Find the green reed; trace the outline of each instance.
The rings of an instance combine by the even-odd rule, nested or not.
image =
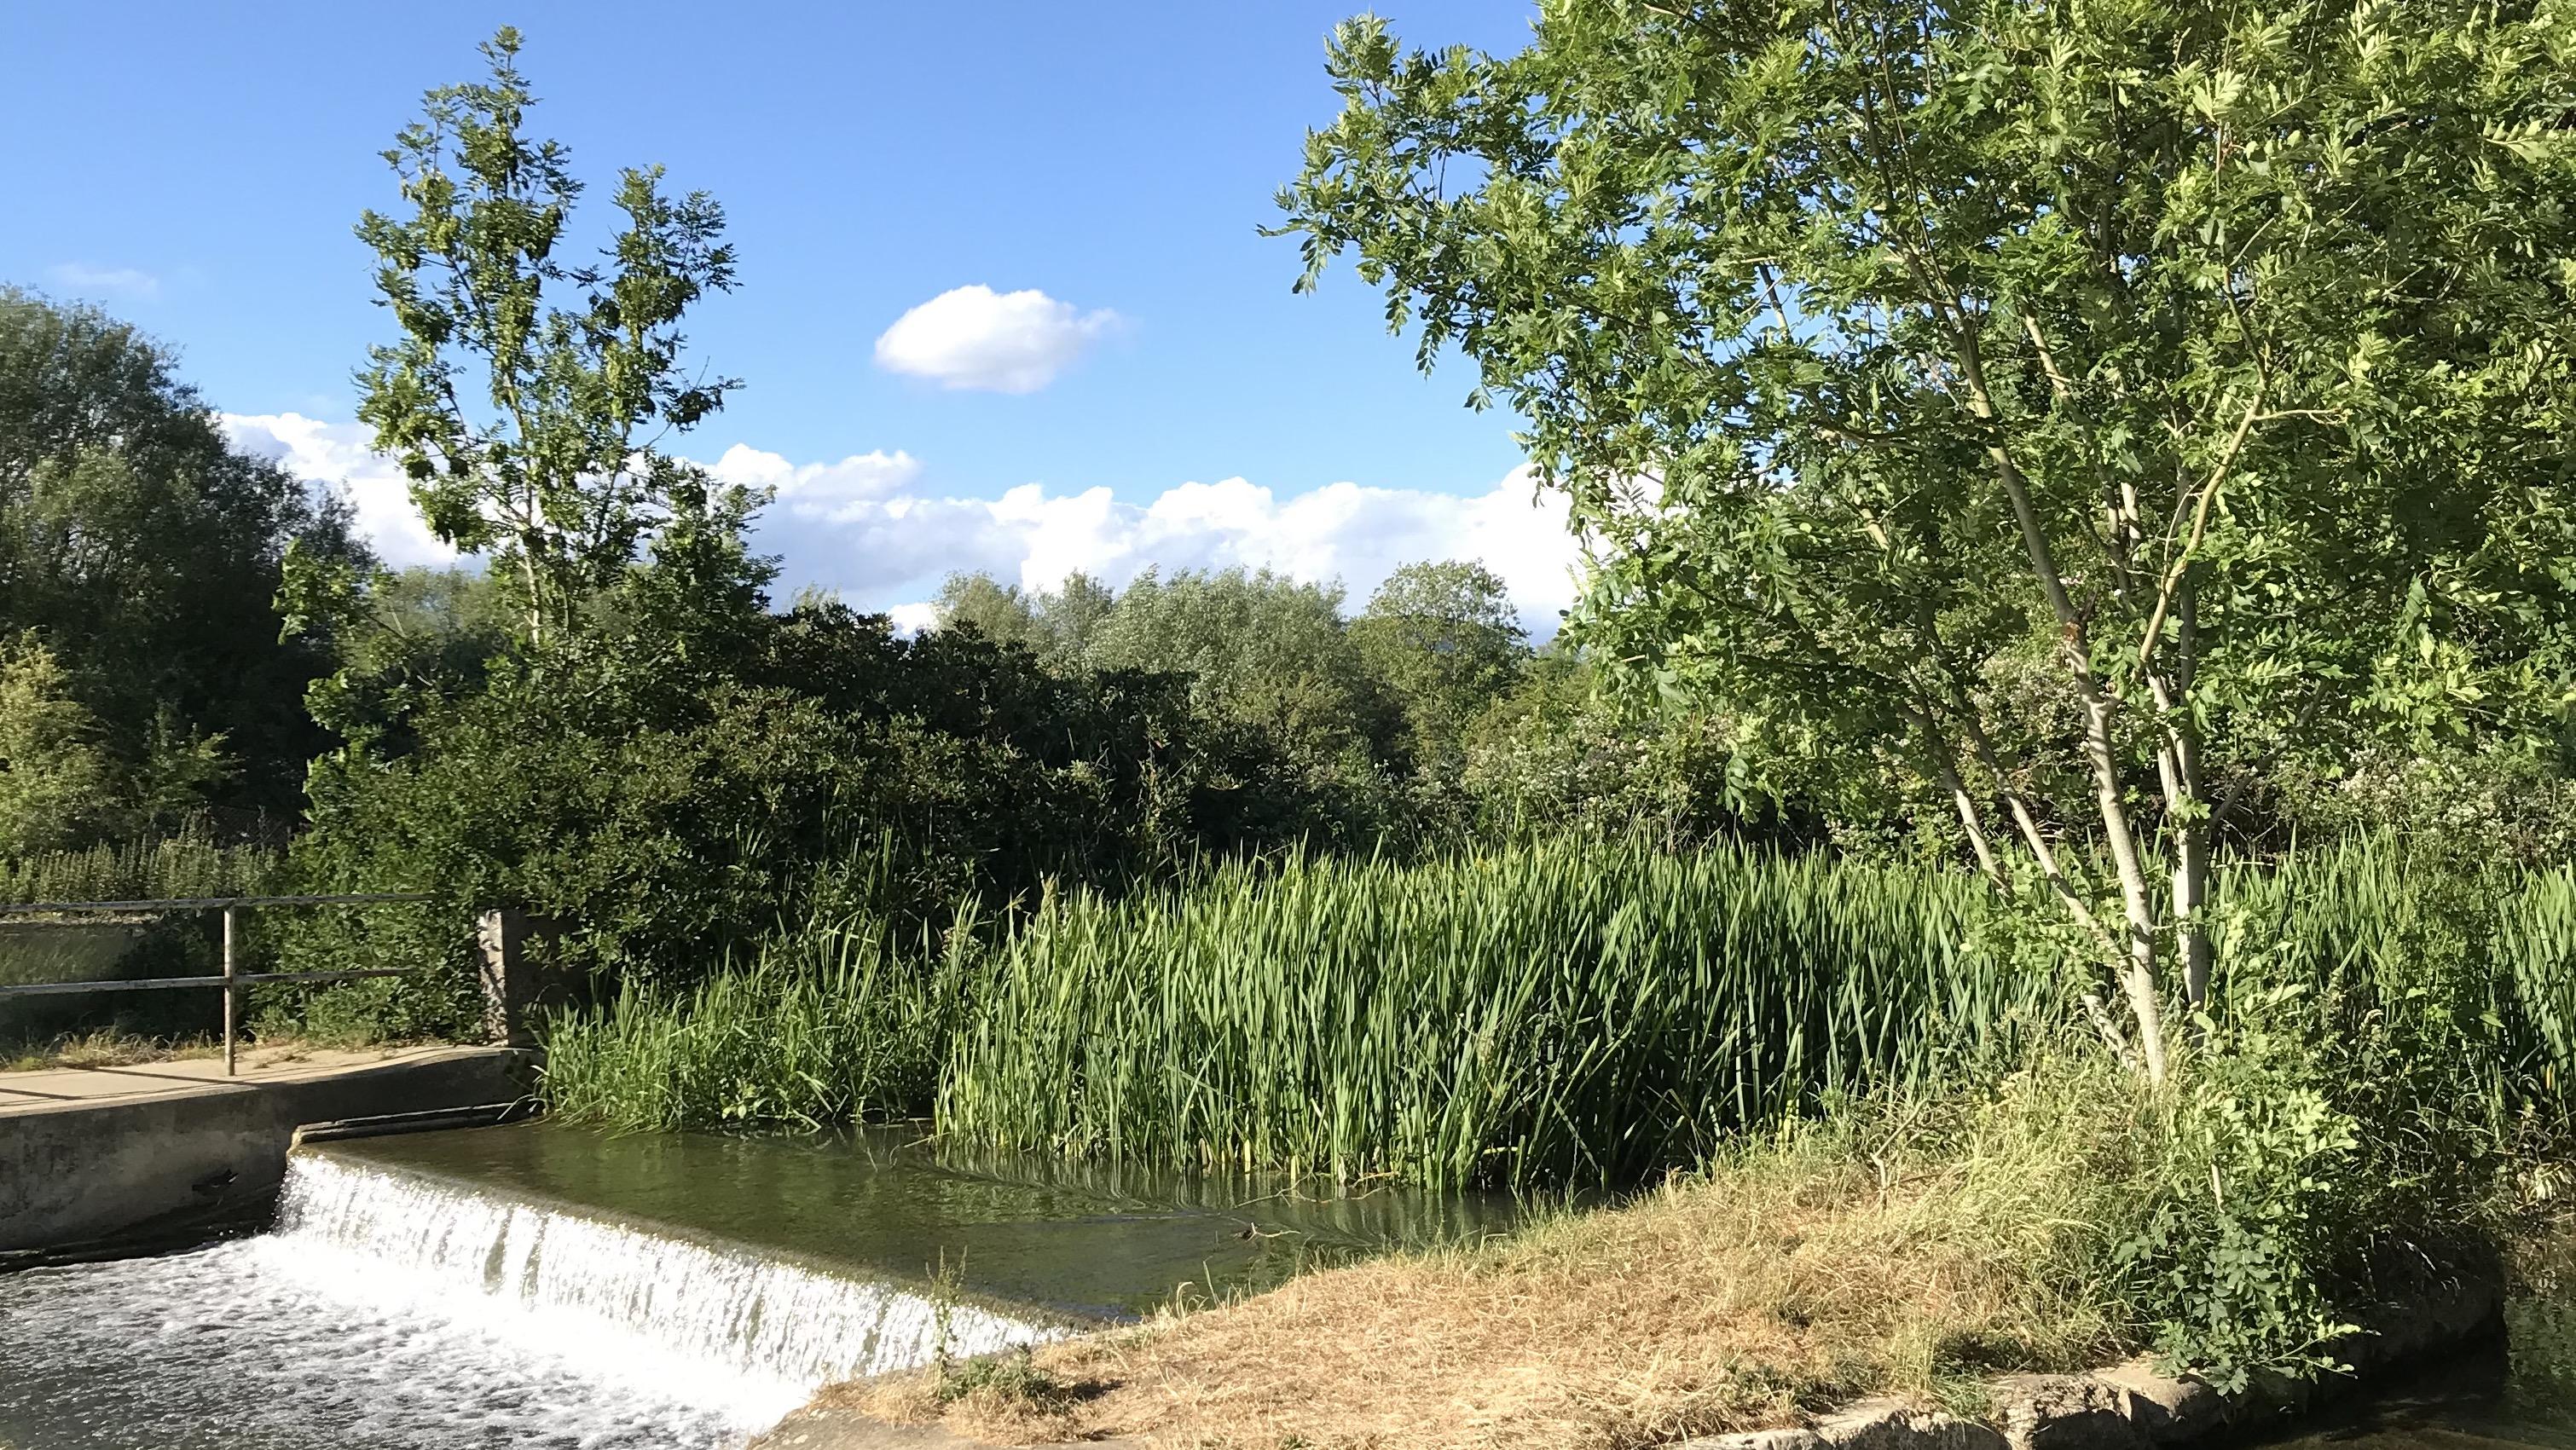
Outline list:
[[[1432,1182],[1624,1179],[1696,1158],[1727,1132],[1795,1112],[1824,1095],[1935,1076],[2054,997],[2046,978],[1971,945],[1970,918],[1987,906],[1981,885],[1957,873],[1722,849],[1671,857],[1641,845],[1564,840],[1421,865],[1311,860],[1218,870],[1185,888],[1113,902],[1078,894],[1046,902],[977,980],[938,1094],[940,1130],[961,1139],[1184,1164],[1290,1166],[1350,1178],[1379,1173]]]
[[[547,1034],[546,1094],[553,1109],[569,1117],[635,1130],[780,1124],[815,1130],[863,1119],[917,1112],[931,1100],[973,936],[964,922],[948,935],[949,946],[899,946],[880,922],[859,919],[818,923],[763,943],[748,963],[717,972],[692,989],[671,994],[630,987],[602,1008],[559,1014]]]

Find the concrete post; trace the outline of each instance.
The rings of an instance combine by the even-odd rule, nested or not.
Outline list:
[[[537,997],[534,965],[526,958],[529,924],[525,914],[514,909],[500,908],[483,911],[478,920],[479,974],[485,1002],[485,1023],[487,1040],[512,1047],[529,1047],[537,1043],[529,1012]]]

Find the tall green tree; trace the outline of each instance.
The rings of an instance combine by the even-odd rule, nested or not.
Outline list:
[[[96,740],[100,732],[97,718],[71,695],[58,659],[30,632],[0,646],[0,855],[13,858],[74,844],[110,808],[115,770]]]
[[[182,815],[208,806],[291,817],[318,733],[302,708],[305,685],[329,665],[310,643],[280,640],[275,600],[290,546],[317,560],[363,561],[344,508],[267,460],[231,448],[205,401],[177,376],[169,350],[99,310],[0,287],[0,628],[34,632],[68,696],[95,725],[86,747],[102,752],[111,776],[159,803],[147,814]]]
[[[1903,0],[1550,0],[1521,54],[1407,53],[1375,19],[1338,30],[1328,65],[1345,104],[1282,199],[1312,282],[1344,251],[1419,331],[1425,365],[1454,345],[1532,422],[1526,443],[1603,555],[1581,638],[1677,697],[1724,701],[1748,740],[1780,756],[1888,763],[1953,813],[1966,848],[2000,882],[2040,882],[2104,970],[2086,999],[2102,1032],[2157,1080],[2166,1070],[2165,985],[2196,1008],[2208,995],[2210,855],[2242,780],[2285,758],[2326,758],[2371,738],[2469,737],[2513,750],[2562,748],[2571,693],[2569,443],[2576,415],[2576,14],[2566,0],[2477,7],[2395,0],[1974,0],[1934,7]]]
[[[1115,591],[1077,570],[1056,591],[1030,590],[1002,583],[986,572],[952,573],[944,582],[935,605],[939,627],[970,626],[989,639],[1026,646],[1053,669],[1064,671],[1082,668],[1092,641],[1115,608]]]
[[[1463,764],[1466,733],[1470,724],[1514,683],[1528,656],[1524,633],[1502,580],[1479,564],[1454,560],[1403,565],[1383,582],[1349,630],[1359,656],[1394,698],[1405,720],[1415,770],[1440,779],[1453,779]]]
[[[622,170],[613,202],[625,219],[594,262],[567,263],[567,229],[583,189],[563,145],[524,134],[533,95],[517,66],[520,34],[505,26],[483,48],[490,79],[429,91],[423,114],[385,154],[409,214],[365,213],[356,231],[378,258],[376,284],[402,335],[371,351],[358,415],[375,429],[376,447],[401,459],[416,502],[436,536],[468,552],[486,553],[513,590],[530,642],[543,643],[573,627],[587,603],[620,578],[654,532],[723,497],[691,462],[660,452],[666,434],[685,432],[720,407],[735,381],[692,371],[684,362],[683,316],[706,292],[731,289],[735,262],[720,206],[704,191],[666,196],[660,167]]]

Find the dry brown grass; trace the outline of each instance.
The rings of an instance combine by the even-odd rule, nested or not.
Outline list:
[[[941,1421],[954,1432],[1000,1443],[1130,1436],[1154,1446],[1437,1450],[1508,1446],[1550,1450],[1632,1450],[1697,1435],[1781,1425],[1859,1396],[1885,1394],[1972,1410],[1962,1398],[1998,1368],[2077,1368],[2125,1349],[2099,1310],[2043,1266],[2065,1263],[2078,1187],[2026,1156],[1972,1143],[1952,1162],[1897,1169],[1850,1145],[1770,1148],[1612,1211],[1560,1215],[1483,1246],[1324,1271],[1225,1307],[1039,1351],[1035,1365],[1059,1383],[1085,1387],[1030,1414],[990,1394],[942,1406],[927,1375],[848,1387],[840,1401],[885,1419]]]
[[[159,1062],[203,1059],[222,1055],[221,1041],[210,1038],[171,1040],[145,1036],[110,1028],[64,1038],[0,1061],[0,1071],[123,1067]],[[287,1064],[308,1058],[316,1045],[299,1039],[272,1035],[240,1050],[243,1062],[255,1066]]]

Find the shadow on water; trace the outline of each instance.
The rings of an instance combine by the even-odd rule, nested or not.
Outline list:
[[[2507,1305],[2501,1332],[2491,1333],[2424,1372],[2371,1393],[2332,1404],[2293,1428],[2251,1443],[2280,1450],[2527,1450],[2576,1450],[2576,1297],[2567,1278],[2553,1270],[2538,1284],[2528,1284]]]

